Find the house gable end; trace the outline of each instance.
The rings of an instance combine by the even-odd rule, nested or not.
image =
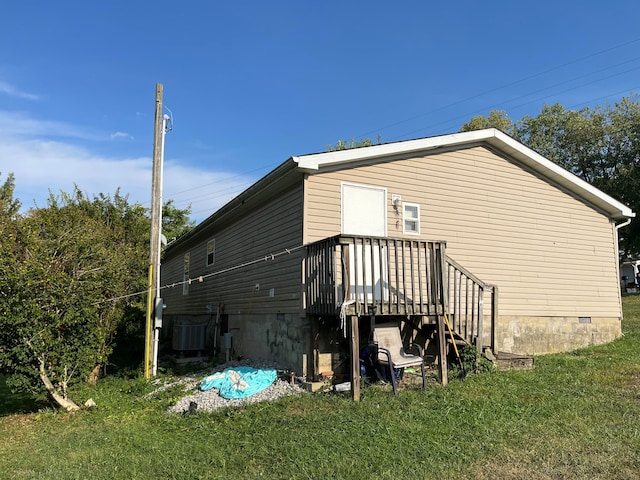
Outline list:
[[[481,130],[380,145],[301,156],[292,158],[303,171],[311,173],[335,170],[408,158],[466,149],[481,145],[491,148],[495,152],[527,167],[529,171],[536,173],[550,182],[576,195],[610,217],[619,220],[634,217],[634,212],[628,207],[512,138],[497,129]]]

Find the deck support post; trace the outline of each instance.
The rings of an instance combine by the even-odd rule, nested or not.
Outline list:
[[[359,329],[358,322],[360,317],[353,315],[350,316],[351,356],[351,387],[352,397],[354,401],[360,401],[360,364],[359,353],[360,349],[359,342]]]
[[[447,276],[447,261],[446,252],[444,246],[440,245],[437,252],[437,261],[435,262],[437,279],[437,291],[439,292],[442,311],[437,317],[437,326],[439,357],[440,382],[444,386],[448,385],[447,355],[447,345],[445,325],[445,316],[448,311],[448,304],[449,282]]]
[[[437,320],[438,348],[440,382],[445,387],[448,383],[447,360],[447,348],[445,327],[443,315],[438,315]]]
[[[320,372],[319,361],[319,336],[320,338],[319,330],[319,319],[314,315],[311,319],[311,348],[312,354],[310,359],[308,359],[308,364],[307,368],[311,371],[311,375],[308,377],[313,381],[318,381]]]

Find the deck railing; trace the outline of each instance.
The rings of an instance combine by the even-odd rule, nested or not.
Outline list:
[[[341,235],[322,240],[308,245],[305,264],[306,280],[306,309],[308,314],[323,315],[368,315],[374,306],[378,315],[442,315],[446,301],[443,294],[445,253],[446,242],[394,238]]]
[[[308,314],[325,316],[370,315],[373,306],[377,315],[419,315],[436,317],[446,312],[453,331],[468,342],[473,344],[480,350],[489,345],[493,351],[495,344],[495,327],[498,314],[498,287],[486,283],[446,255],[446,242],[379,237],[340,235],[309,244],[305,261],[306,289],[306,310]],[[486,321],[490,321],[490,331],[484,332]]]

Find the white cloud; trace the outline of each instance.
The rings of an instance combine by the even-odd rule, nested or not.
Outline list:
[[[0,81],[0,92],[10,96],[30,100],[39,100],[39,96],[37,95],[21,91],[15,88],[11,85],[5,82]]]
[[[111,139],[126,138],[124,139],[134,140],[134,137],[131,135],[127,133],[118,131],[118,132],[113,133],[110,135]]]
[[[4,136],[33,137],[60,137],[77,138],[91,140],[99,140],[101,136],[89,132],[85,130],[64,122],[52,121],[35,119],[25,112],[5,111],[0,111],[0,133]]]
[[[27,114],[13,114],[0,111],[0,183],[10,173],[14,173],[16,186],[15,195],[22,203],[25,210],[34,206],[45,206],[49,193],[71,192],[75,185],[90,196],[101,193],[113,195],[118,188],[123,195],[128,195],[130,203],[137,202],[149,207],[151,199],[152,157],[117,158],[96,154],[87,148],[72,144],[69,133],[77,131],[74,126],[56,122],[44,122],[32,119]],[[191,203],[193,213],[191,217],[198,222],[204,219],[251,184],[253,179],[231,173],[211,171],[182,165],[178,160],[165,160],[163,180],[164,200],[173,199],[177,208],[185,208]],[[56,135],[67,138],[63,140],[42,137]],[[14,127],[4,130],[4,126],[10,127],[12,117]]]
[[[2,158],[3,177],[9,173],[14,173],[16,186],[15,196],[20,199],[25,208],[33,207],[34,202],[39,206],[45,206],[50,191],[56,194],[62,191],[71,192],[75,184],[82,190],[89,194],[113,194],[119,186],[122,194],[130,193],[130,201],[148,202],[150,193],[151,160],[143,158],[113,159],[98,156],[83,148],[60,142],[36,139],[22,139],[2,137],[0,141],[0,158]]]
[[[254,183],[255,179],[244,175],[238,175],[230,172],[208,171],[196,168],[183,166],[178,161],[165,161],[163,181],[163,200],[173,199],[176,207],[185,208],[191,205],[192,211],[191,218],[199,221],[203,220]]]

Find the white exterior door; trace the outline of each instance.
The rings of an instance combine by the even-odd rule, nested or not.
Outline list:
[[[387,247],[375,245],[356,245],[350,244],[348,253],[349,263],[348,278],[349,276],[349,300],[356,300],[360,302],[364,302],[389,301],[389,288],[387,256]]]
[[[343,234],[364,236],[387,237],[387,216],[386,212],[387,192],[385,188],[363,185],[342,183],[342,206],[341,229]],[[348,270],[349,300],[363,302],[388,301],[389,296],[388,281],[388,269],[386,259],[386,247],[375,245],[349,245],[348,256]]]
[[[387,224],[386,203],[387,193],[385,188],[363,185],[342,183],[342,204],[341,229],[343,234],[349,234],[367,236],[376,236],[383,237],[387,236]]]

